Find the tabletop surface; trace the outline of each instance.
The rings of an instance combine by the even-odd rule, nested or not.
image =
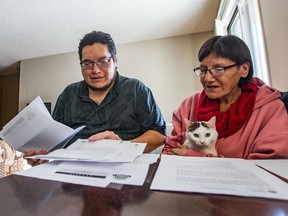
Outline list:
[[[0,189],[1,193],[0,204],[0,215],[19,215],[23,216],[30,215],[45,215],[50,216],[63,215],[68,216],[85,215],[99,215],[112,216],[116,215],[159,216],[163,215],[167,216],[174,215],[199,215],[224,216],[239,215],[243,216],[252,215],[254,216],[259,215],[263,216],[267,215],[284,216],[288,215],[288,201],[256,198],[252,198],[233,196],[215,195],[207,194],[154,191],[150,190],[150,185],[156,169],[156,165],[152,165],[150,169],[145,182],[143,186],[121,185],[112,185],[108,188],[103,188],[79,185],[39,179],[15,175],[0,179]]]

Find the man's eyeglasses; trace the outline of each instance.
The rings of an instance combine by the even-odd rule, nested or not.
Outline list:
[[[81,68],[84,70],[93,70],[94,66],[94,64],[96,64],[98,68],[103,69],[108,67],[110,63],[110,61],[112,57],[111,55],[110,57],[108,57],[100,58],[95,61],[85,60],[80,62]]]
[[[201,77],[204,77],[208,71],[209,73],[215,77],[218,77],[224,74],[225,71],[230,68],[241,64],[237,63],[236,63],[228,66],[219,66],[209,69],[202,67],[198,67],[194,69],[193,69],[196,74],[197,75]]]

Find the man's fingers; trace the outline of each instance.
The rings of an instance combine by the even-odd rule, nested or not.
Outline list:
[[[88,138],[89,141],[95,141],[104,139],[108,139],[121,140],[121,139],[118,135],[111,131],[103,131],[105,132],[101,132],[93,135]]]

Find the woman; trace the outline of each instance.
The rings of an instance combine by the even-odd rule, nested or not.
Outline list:
[[[250,52],[246,44],[236,36],[229,35],[227,36],[215,36],[211,38],[203,44],[199,51],[198,56],[200,63],[200,67],[193,69],[200,78],[203,88],[203,92],[198,92],[184,100],[179,107],[173,114],[173,130],[170,135],[166,138],[163,153],[170,154],[193,156],[211,156],[186,147],[182,145],[186,138],[185,135],[186,129],[184,119],[186,118],[192,121],[208,121],[212,116],[216,116],[216,128],[219,135],[216,145],[217,157],[257,159],[288,158],[288,119],[287,112],[281,99],[279,91],[264,84],[260,79],[253,77],[253,66]]]

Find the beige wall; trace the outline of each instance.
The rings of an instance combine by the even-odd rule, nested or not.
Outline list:
[[[161,39],[127,44],[117,45],[118,53],[118,70],[123,75],[140,79],[148,86],[150,87],[167,122],[171,121],[172,112],[176,109],[182,100],[197,90],[201,90],[201,86],[199,80],[193,73],[192,69],[198,65],[197,56],[198,50],[203,42],[213,34],[213,32],[175,37]],[[32,101],[36,96],[40,95],[44,101],[51,101],[53,110],[57,98],[67,84],[82,80],[79,64],[78,56],[75,52],[71,53],[44,57],[21,61],[21,66],[19,98],[19,110],[23,109],[26,103]],[[282,0],[272,1],[268,0],[259,1],[266,43],[268,62],[271,75],[271,85],[283,91],[288,89],[288,84],[286,71],[287,65],[287,57],[288,43],[285,37],[288,33],[287,22],[288,24],[288,14],[286,13],[288,6],[288,0]],[[79,45],[75,43],[75,48]]]
[[[118,69],[120,73],[125,76],[136,78],[144,82],[152,91],[155,97],[164,117],[167,122],[171,122],[172,113],[184,98],[190,95],[197,90],[201,90],[201,86],[198,78],[193,72],[193,68],[198,66],[197,54],[200,47],[213,33],[209,32],[205,33],[167,38],[127,44],[117,45],[118,57]],[[31,102],[39,94],[44,102],[52,101],[52,110],[58,96],[69,83],[76,82],[82,79],[77,52],[72,53],[50,56],[21,61],[20,85],[19,106],[20,111],[24,107],[27,102]],[[79,45],[75,43],[75,48]]]
[[[287,38],[288,32],[288,12],[287,14],[288,6],[288,0],[277,0],[273,1],[269,0],[259,0],[260,10],[262,15],[262,19],[267,51],[268,62],[270,70],[271,80],[271,85],[283,91],[288,91],[288,75],[287,71],[288,47],[288,42]]]
[[[49,56],[37,58],[26,60],[21,61],[20,66],[20,76],[19,99],[19,110],[21,110],[25,107],[26,103],[30,102],[39,95],[44,102],[52,102],[52,106],[54,106],[58,96],[63,90],[65,86],[71,83],[82,79],[80,70],[78,57],[76,51],[75,53],[71,53]]]

